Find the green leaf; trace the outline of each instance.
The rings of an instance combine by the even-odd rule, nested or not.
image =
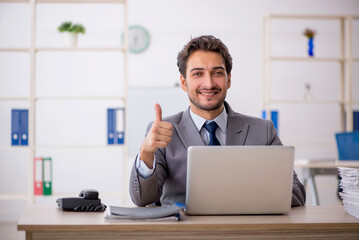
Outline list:
[[[58,28],[59,31],[62,32],[69,31],[70,27],[71,29],[72,23],[70,22],[63,22]]]
[[[72,22],[63,22],[58,28],[59,31],[62,32],[76,33],[80,33],[85,34],[86,30],[84,26],[80,24],[72,24]]]

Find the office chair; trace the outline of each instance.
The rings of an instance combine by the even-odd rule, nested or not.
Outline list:
[[[359,160],[359,131],[354,131],[352,132],[347,132],[337,133],[335,134],[338,150],[338,159],[341,160]]]

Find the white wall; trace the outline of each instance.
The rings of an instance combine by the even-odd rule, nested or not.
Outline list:
[[[179,81],[179,74],[176,65],[176,57],[178,52],[191,37],[206,34],[212,34],[220,38],[228,47],[233,58],[232,86],[228,93],[228,100],[234,109],[245,114],[260,116],[262,104],[262,21],[264,16],[273,13],[300,14],[331,14],[336,15],[357,14],[359,10],[359,1],[248,1],[229,0],[219,1],[167,1],[163,0],[149,1],[130,1],[130,23],[143,25],[150,30],[152,41],[149,50],[142,54],[130,56],[129,77],[131,86],[172,86]],[[333,132],[340,131],[338,106],[313,106],[305,113],[309,106],[305,105],[296,109],[286,106],[281,115],[281,136],[284,144],[293,144],[306,142],[307,138],[316,138],[317,145],[316,150],[308,146],[301,146],[297,151],[297,157],[336,157],[336,151]],[[312,86],[312,93],[316,99],[334,100],[339,99],[339,65],[335,63],[324,64],[292,63],[273,63],[272,72],[273,86],[272,90],[273,98],[278,99],[302,99],[305,91],[304,84],[309,81]],[[274,56],[306,56],[306,39],[301,33],[307,27],[315,28],[318,32],[315,49],[316,55],[322,57],[338,57],[340,53],[339,42],[339,21],[315,21],[311,20],[289,21],[275,20],[272,25],[273,34],[272,41],[273,45],[272,50]],[[313,132],[313,128],[324,133],[319,135]],[[297,132],[297,124],[302,125],[301,131]],[[358,46],[355,46],[355,53],[359,56]],[[330,115],[318,113],[330,112]],[[311,123],[317,119],[316,125]],[[358,30],[356,36],[359,42]],[[321,124],[325,120],[326,125]],[[300,115],[302,120],[298,121]]]
[[[150,104],[142,99],[131,101],[134,105],[143,104],[147,110],[142,119],[132,125],[143,126],[145,121],[152,120],[149,114],[153,102],[161,102],[157,91],[170,92],[160,88],[166,86],[170,87],[180,80],[176,63],[177,53],[190,38],[204,34],[211,34],[221,39],[228,47],[233,58],[232,85],[227,99],[235,110],[249,115],[260,116],[262,105],[262,18],[269,14],[306,14],[339,15],[359,15],[359,1],[333,1],[319,0],[311,1],[265,0],[243,1],[235,0],[211,1],[172,1],[160,0],[152,1],[130,1],[130,24],[141,24],[150,31],[152,40],[150,47],[144,54],[130,56],[129,76],[131,91],[137,92],[136,87],[141,86],[159,87],[155,94],[151,95],[151,88],[146,96],[152,100]],[[337,151],[333,133],[340,131],[339,107],[335,105],[293,106],[275,104],[274,109],[280,109],[280,133],[283,143],[296,145],[296,158],[337,158]],[[274,63],[272,71],[273,87],[271,91],[275,99],[302,99],[305,92],[304,84],[308,82],[312,85],[312,92],[314,99],[327,100],[339,100],[339,63],[313,64]],[[340,53],[339,42],[339,21],[314,21],[310,20],[292,21],[282,21],[274,20],[272,26],[272,51],[274,56],[306,56],[306,39],[301,34],[307,26],[318,30],[315,45],[315,55],[321,57],[338,57]],[[328,176],[318,176],[317,180],[320,200],[322,205],[339,204],[336,194],[337,178]],[[359,100],[359,63],[353,65],[353,98]],[[354,32],[353,45],[353,55],[359,57],[359,24],[356,20],[353,25]],[[133,146],[139,147],[143,135],[136,133]],[[164,115],[172,114],[179,110],[175,109],[162,111]],[[172,100],[183,106],[183,102],[176,101],[178,95],[186,95],[180,91]],[[312,204],[309,191],[307,204]],[[168,106],[168,102],[161,103]],[[357,104],[353,107],[358,110]],[[299,176],[301,172],[297,169]]]
[[[211,34],[221,39],[228,47],[233,57],[232,86],[227,99],[234,109],[245,114],[260,116],[262,97],[262,17],[271,13],[306,14],[359,15],[359,0],[254,0],[250,1],[238,0],[129,0],[129,25],[138,24],[147,28],[151,35],[151,43],[148,50],[143,53],[130,55],[128,77],[130,86],[128,116],[129,152],[131,156],[135,155],[143,139],[147,123],[153,119],[153,104],[158,101],[163,107],[163,114],[168,115],[184,110],[188,105],[187,95],[180,89],[172,87],[180,80],[175,57],[192,36]],[[49,94],[113,94],[113,91],[122,92],[121,86],[115,80],[121,76],[121,69],[115,66],[122,59],[120,54],[99,53],[47,56],[42,52],[38,59],[42,67],[37,74],[39,83],[38,94],[45,96]],[[65,19],[83,23],[89,31],[79,39],[79,46],[104,46],[121,45],[122,8],[115,5],[89,5],[85,8],[81,5],[44,4],[38,8],[38,31],[37,42],[39,46],[62,46],[63,40],[55,28]],[[286,106],[275,106],[281,109],[280,130],[281,138],[285,144],[300,143],[297,147],[297,157],[337,157],[333,133],[339,129],[338,107],[332,106],[301,106],[297,109]],[[51,112],[52,106],[49,102],[40,103],[39,114],[49,114],[51,122],[58,121],[59,127],[50,138],[46,133],[51,131],[51,125],[44,122],[39,123],[39,143],[47,142],[76,144],[79,140],[82,144],[105,142],[106,136],[104,124],[106,107],[122,105],[120,102],[81,102],[75,101],[58,106],[59,113]],[[59,192],[75,191],[88,183],[95,184],[100,192],[110,189],[121,190],[125,176],[118,175],[111,181],[106,175],[110,169],[112,175],[125,166],[109,167],[118,160],[119,152],[98,150],[84,154],[70,152],[70,157],[64,152],[54,151],[53,154],[75,166],[76,171],[68,171],[63,167],[57,168],[55,190]],[[309,66],[304,63],[298,66],[291,64],[273,65],[272,77],[276,79],[272,93],[276,98],[301,98],[303,94],[303,85],[307,80],[312,83],[314,96],[320,99],[338,99],[338,68],[335,64]],[[301,34],[305,27],[314,27],[319,31],[315,49],[317,56],[338,56],[338,23],[312,21],[286,22],[273,22],[273,52],[279,55],[292,55],[306,56],[306,39]],[[23,53],[12,54],[0,52],[0,96],[28,96],[29,69],[27,55]],[[28,6],[24,4],[8,4],[0,3],[0,46],[29,46]],[[27,153],[0,149],[0,193],[27,193]],[[10,125],[9,110],[14,107],[27,107],[26,103],[20,102],[0,103],[0,144],[9,146],[10,136]],[[336,178],[323,176],[319,181],[321,204],[337,204],[335,193]],[[101,167],[96,175],[97,183],[88,178],[75,184],[73,179],[86,164],[86,158],[91,162],[99,160]],[[0,220],[16,220],[25,203],[17,200],[15,211],[0,207]],[[77,81],[72,81],[73,75],[62,74],[58,62],[65,59],[68,68],[73,68]],[[355,25],[354,53],[359,57],[359,25],[356,20]],[[70,140],[65,133],[72,121],[81,125]],[[354,82],[354,96],[359,100],[359,81]],[[85,117],[88,125],[82,125],[77,116]],[[359,80],[359,71],[355,70],[353,76]],[[65,116],[73,116],[68,124]],[[14,68],[13,62],[23,67]],[[303,70],[310,68],[313,75]],[[308,140],[316,142],[314,147]],[[70,111],[66,104],[73,106]],[[357,62],[354,69],[359,69]],[[81,138],[84,134],[89,137]]]

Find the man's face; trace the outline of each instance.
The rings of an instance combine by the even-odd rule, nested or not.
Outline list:
[[[187,92],[191,103],[191,110],[195,113],[201,116],[208,116],[208,113],[216,114],[221,112],[223,108],[223,104],[226,97],[227,90],[231,84],[231,75],[226,72],[224,60],[219,53],[199,50],[196,50],[187,60],[186,79],[181,74],[181,86],[183,90]]]

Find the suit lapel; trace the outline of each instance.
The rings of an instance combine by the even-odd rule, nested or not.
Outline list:
[[[229,103],[225,102],[225,106],[227,110],[228,115],[227,126],[226,141],[226,145],[244,145],[246,139],[250,124],[245,122],[241,119],[240,115],[234,112],[228,104]],[[183,114],[181,121],[178,124],[174,123],[173,125],[186,148],[190,146],[203,146],[204,143],[191,117],[190,118],[189,107]]]
[[[238,121],[240,121],[240,119],[230,118],[229,116],[228,120],[226,141],[226,145],[244,145],[247,136],[249,125],[248,123],[244,124],[238,125]]]
[[[226,145],[244,145],[247,135],[249,127],[249,123],[245,123],[238,114],[235,113],[228,104],[228,103],[225,102],[225,106],[227,110],[228,116],[227,124],[227,128]]]
[[[204,143],[198,131],[198,130],[193,122],[192,118],[190,117],[189,108],[183,113],[183,115],[181,120],[178,124],[174,123],[173,125],[177,132],[180,138],[184,144],[187,149],[190,146],[200,146],[204,145]]]

